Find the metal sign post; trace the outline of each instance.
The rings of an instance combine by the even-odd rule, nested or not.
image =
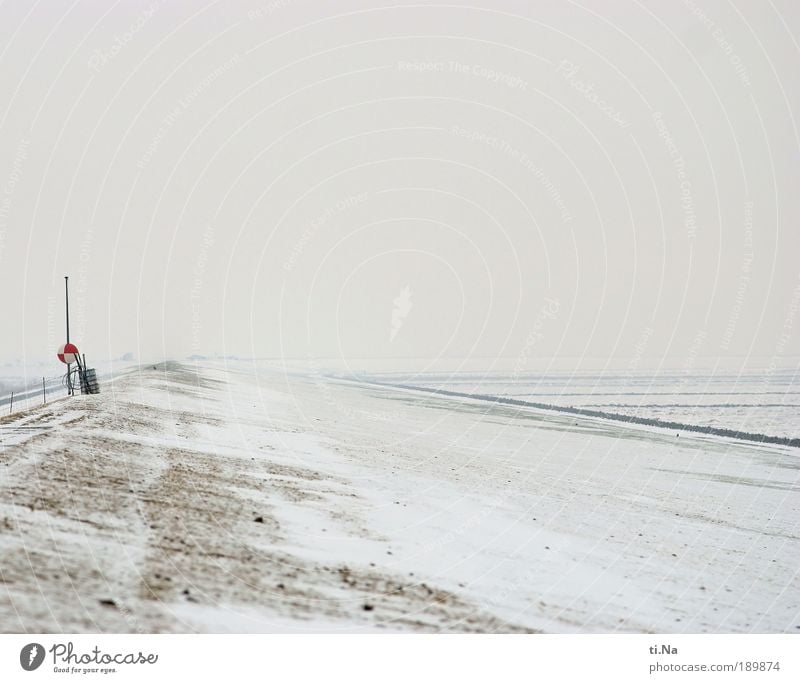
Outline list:
[[[65,301],[67,342],[58,349],[57,356],[60,361],[67,365],[66,384],[69,396],[74,395],[75,388],[73,381],[71,366],[74,362],[77,366],[77,374],[82,394],[96,394],[100,392],[95,369],[87,368],[85,354],[81,363],[81,355],[78,349],[69,339],[69,313],[68,276],[65,276]],[[45,387],[43,383],[43,399],[46,403]]]
[[[69,276],[65,276],[65,285],[66,331],[66,341],[68,346],[70,342],[69,323],[69,308],[68,285]],[[71,383],[71,363],[67,360],[67,388],[69,396],[74,394]]]

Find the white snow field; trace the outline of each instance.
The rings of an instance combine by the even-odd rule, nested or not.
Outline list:
[[[674,370],[621,372],[617,370],[512,374],[467,372],[393,373],[371,374],[364,379],[395,385],[414,386],[431,391],[496,397],[505,401],[539,404],[591,413],[598,412],[620,419],[629,418],[686,424],[699,429],[731,430],[743,437],[762,437],[800,441],[800,374],[797,368],[773,368],[769,370],[728,371],[720,370]]]
[[[316,372],[289,374],[261,363],[205,363],[146,366],[103,383],[101,395],[66,398],[0,418],[0,630],[4,632],[336,632],[367,631],[800,633],[800,449],[658,428],[481,400],[324,377]]]

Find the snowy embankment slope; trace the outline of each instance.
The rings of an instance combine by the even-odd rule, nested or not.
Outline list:
[[[667,432],[512,406],[281,373],[243,363],[197,367],[163,364],[118,378],[100,394],[55,402],[0,420],[0,631],[298,631],[403,630],[508,632],[513,631],[796,632],[800,624],[799,449],[740,443],[710,436],[676,438]]]

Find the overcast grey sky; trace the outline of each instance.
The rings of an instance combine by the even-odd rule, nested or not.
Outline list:
[[[569,2],[474,1],[468,5],[366,1],[118,2],[49,0],[0,4],[0,285],[4,293],[0,361],[50,357],[63,339],[63,275],[71,274],[73,341],[93,356],[182,357],[192,354],[354,358],[634,358],[646,366],[663,358],[743,357],[750,363],[789,362],[800,350],[800,191],[798,116],[800,109],[800,5],[794,1],[732,2],[725,0]]]

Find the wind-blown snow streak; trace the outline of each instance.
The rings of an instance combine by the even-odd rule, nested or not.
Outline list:
[[[687,431],[761,443],[800,447],[800,438],[782,437],[703,425],[696,425],[591,409],[520,400],[483,394],[467,393],[414,385],[389,383],[372,380],[363,380],[367,383],[435,394],[449,397],[464,398],[502,404],[611,420],[632,424],[636,424],[667,429],[674,431]]]

